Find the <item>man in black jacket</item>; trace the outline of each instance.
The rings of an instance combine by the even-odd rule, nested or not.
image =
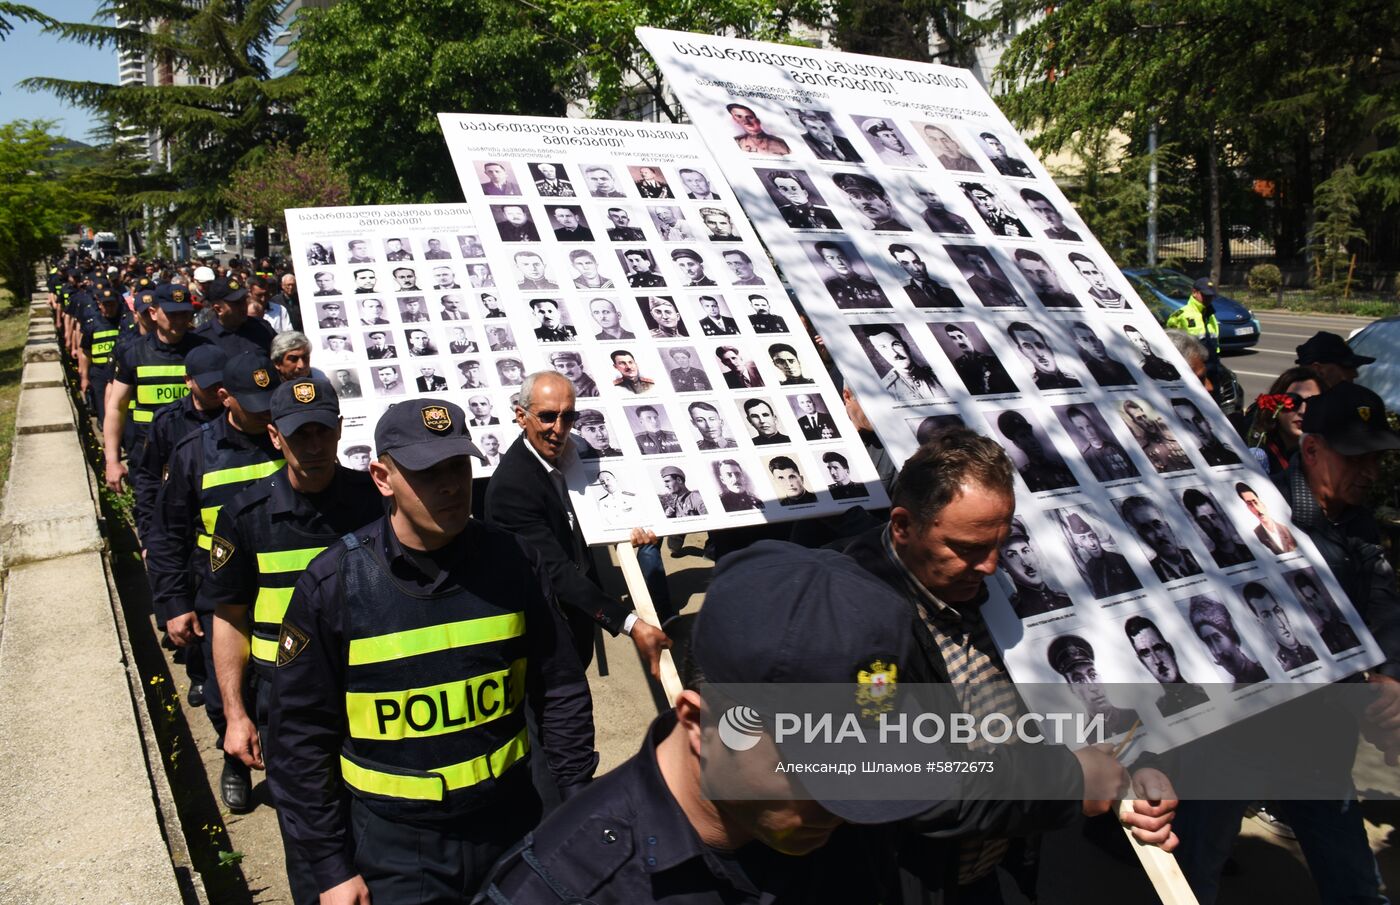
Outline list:
[[[995,442],[961,426],[935,432],[904,465],[893,489],[889,522],[843,543],[843,551],[904,595],[909,602],[910,627],[923,654],[901,670],[900,682],[950,682],[969,712],[1019,713],[1025,710],[980,613],[988,594],[984,581],[997,569],[1001,545],[1012,529],[1015,501],[1012,462]],[[1012,839],[1067,825],[1078,816],[1104,813],[1111,804],[1102,790],[1125,778],[1119,763],[1092,745],[1072,754],[1059,746],[993,745],[986,756],[999,761],[995,772],[1032,770],[1063,783],[1083,782],[1083,801],[985,802],[971,813],[950,814],[936,806],[908,823],[899,843],[904,901],[979,901],[996,880],[995,867]],[[1141,800],[1124,820],[1143,841],[1175,847],[1170,821],[1176,804],[1165,776],[1151,769],[1138,771],[1134,778],[1145,797],[1160,796],[1157,805]]]
[[[529,374],[522,383],[514,413],[522,434],[502,457],[489,483],[485,503],[485,521],[520,535],[538,551],[540,560],[561,604],[578,652],[585,665],[592,659],[595,624],[614,634],[628,634],[647,661],[654,676],[658,673],[660,652],[672,644],[662,630],[643,621],[600,587],[590,554],[569,499],[560,464],[568,448],[570,429],[578,419],[573,385],[560,374],[552,371]],[[655,534],[639,528],[633,530],[633,542],[638,548],[656,544]]]

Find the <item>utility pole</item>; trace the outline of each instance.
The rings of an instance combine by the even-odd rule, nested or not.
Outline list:
[[[1148,208],[1146,248],[1147,265],[1152,268],[1158,264],[1158,157],[1157,153],[1158,141],[1157,123],[1153,121],[1149,126],[1148,141],[1149,167],[1148,176]]]

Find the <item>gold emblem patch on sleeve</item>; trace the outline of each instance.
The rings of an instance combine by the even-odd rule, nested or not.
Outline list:
[[[211,571],[216,572],[229,562],[236,549],[231,543],[216,535],[212,535],[209,558]]]
[[[279,667],[291,662],[309,643],[309,637],[303,632],[292,625],[285,623],[281,626],[276,663]]]

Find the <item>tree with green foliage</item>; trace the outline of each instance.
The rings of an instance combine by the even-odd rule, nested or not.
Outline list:
[[[445,201],[462,196],[435,114],[443,111],[562,116],[567,102],[554,81],[554,73],[573,52],[542,34],[540,15],[512,0],[416,0],[407,3],[382,0],[345,0],[326,9],[303,8],[297,47],[300,74],[307,90],[297,109],[305,115],[309,135],[349,177],[353,203],[405,203]]]
[[[103,82],[40,78],[26,79],[22,84],[29,89],[46,90],[130,128],[157,133],[169,148],[169,167],[162,182],[128,199],[130,205],[166,213],[169,223],[189,227],[228,214],[223,190],[232,171],[280,142],[299,143],[304,125],[293,109],[302,81],[296,76],[271,77],[267,61],[272,38],[282,29],[277,20],[285,0],[106,0],[95,16],[106,21],[159,23],[155,28],[77,23],[52,23],[45,30],[84,44],[124,49],[137,48],[162,69],[185,71],[200,83],[120,86]]]
[[[976,16],[969,9],[969,4],[953,0],[931,3],[924,0],[832,0],[830,7],[831,38],[834,44],[844,51],[970,68],[975,65],[978,49],[1004,29],[1004,21],[999,1],[989,4]],[[931,53],[931,39],[936,39],[938,50]]]
[[[255,224],[276,228],[282,236],[286,236],[285,210],[306,207],[332,207],[348,204],[350,196],[349,180],[345,173],[334,166],[326,153],[305,145],[294,151],[285,145],[273,149],[258,162],[242,166],[235,170],[225,191],[227,204],[238,216]]]
[[[0,0],[0,41],[4,40],[7,35],[13,31],[13,21],[24,21],[48,23],[53,21],[38,11],[26,5],[14,3],[7,0]]]
[[[1308,235],[1311,241],[1309,248],[1315,255],[1316,287],[1333,294],[1340,289],[1342,281],[1337,270],[1347,268],[1350,256],[1349,245],[1366,240],[1366,233],[1356,223],[1360,213],[1357,197],[1360,186],[1360,180],[1354,166],[1347,164],[1338,168],[1316,188],[1315,203],[1316,220]]]
[[[61,237],[101,205],[111,202],[110,194],[100,193],[80,180],[71,179],[73,153],[62,138],[51,133],[53,122],[19,120],[0,126],[0,279],[12,295],[12,304],[26,304],[36,286],[35,267],[42,259],[61,252]]]

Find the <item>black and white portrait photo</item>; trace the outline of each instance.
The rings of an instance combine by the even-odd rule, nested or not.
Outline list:
[[[1217,567],[1226,568],[1255,561],[1254,555],[1214,496],[1204,489],[1192,487],[1185,490],[1181,498],[1182,504],[1207,547]]]
[[[342,452],[345,466],[356,471],[365,472],[369,471],[369,464],[371,456],[371,447],[366,444],[355,443],[345,447]]]
[[[673,242],[680,241],[698,241],[702,239],[702,233],[687,220],[681,207],[669,205],[653,205],[647,209],[657,233],[663,241]]]
[[[426,363],[417,366],[417,375],[415,379],[415,385],[418,392],[430,392],[445,391],[449,388],[446,377],[439,373],[437,363]]]
[[[642,229],[632,224],[631,219],[632,215],[628,210],[617,207],[612,207],[607,209],[607,216],[612,226],[606,229],[609,240],[616,242],[640,242],[645,240],[645,235]]]
[[[407,292],[416,292],[421,291],[417,281],[417,272],[411,267],[401,266],[393,268],[391,273],[394,284],[393,291],[398,293]]]
[[[399,358],[399,352],[392,331],[382,330],[372,330],[364,333],[365,349],[366,357],[372,361]]]
[[[708,271],[704,256],[698,251],[693,248],[677,248],[670,251],[670,256],[676,267],[682,275],[682,287],[687,288],[696,288],[713,287],[719,285]]]
[[[913,305],[918,308],[962,308],[962,302],[951,287],[931,276],[923,253],[909,244],[893,243],[887,247],[890,255],[910,279],[902,287]]]
[[[969,155],[949,127],[937,124],[925,123],[916,123],[924,140],[939,162],[945,169],[963,172],[983,172],[983,169],[976,159]]]
[[[1078,252],[1071,252],[1068,258],[1088,286],[1088,293],[1100,308],[1111,310],[1126,310],[1129,306],[1128,299],[1109,284],[1104,268],[1085,254]]]
[[[533,250],[523,250],[514,253],[513,260],[519,279],[516,287],[526,292],[558,290],[559,286],[550,276],[546,263],[541,254]]]
[[[373,268],[363,267],[355,269],[352,273],[352,281],[355,287],[353,292],[360,295],[376,293],[378,283],[378,276]]]
[[[1163,717],[1170,717],[1209,701],[1209,695],[1200,686],[1187,681],[1183,675],[1175,646],[1167,640],[1156,622],[1140,614],[1128,618],[1123,625],[1124,632],[1140,664],[1162,687],[1162,694],[1154,703]]]
[[[501,386],[519,386],[523,381],[525,374],[525,368],[520,359],[512,357],[506,357],[496,360],[496,370]]]
[[[648,248],[629,248],[616,253],[622,266],[629,286],[636,288],[646,288],[665,286],[665,279],[658,271],[655,259]]]
[[[827,489],[833,500],[848,500],[865,499],[870,495],[865,483],[853,480],[848,457],[840,452],[829,451],[822,454],[821,459],[830,480]]]
[[[1063,216],[1047,196],[1033,188],[1025,188],[1020,191],[1022,199],[1034,214],[1043,222],[1045,237],[1059,241],[1082,242],[1080,234],[1066,226]]]
[[[478,300],[480,315],[483,319],[503,319],[508,317],[502,308],[498,294],[491,292],[478,293]]]
[[[577,438],[574,444],[580,459],[589,459],[619,457],[623,452],[614,445],[604,414],[596,409],[580,408],[574,427]]]
[[[400,315],[402,323],[425,323],[430,321],[431,319],[426,307],[426,299],[422,296],[401,296],[396,300]]]
[[[756,172],[781,216],[789,227],[796,229],[836,230],[841,228],[840,223],[805,171],[790,169],[769,169],[757,168]]]
[[[444,247],[442,239],[437,237],[431,237],[426,240],[426,245],[423,255],[424,260],[448,260],[452,258],[452,254],[448,249]]]
[[[732,389],[763,387],[764,383],[753,361],[745,357],[736,346],[722,345],[716,348],[714,354],[720,364],[723,377],[727,386]]]
[[[467,390],[487,388],[490,384],[486,372],[480,360],[473,358],[459,361],[456,366],[461,379],[459,387]]]
[[[344,399],[360,399],[363,394],[361,381],[354,369],[342,368],[333,371],[331,375],[332,381],[337,397]]]
[[[445,265],[437,265],[432,268],[432,289],[439,290],[460,289],[461,287],[456,274],[452,267]]]
[[[693,346],[667,346],[661,352],[673,389],[679,393],[706,391],[712,389],[711,383],[706,373],[700,365],[699,356]]]
[[[942,234],[971,235],[975,231],[967,219],[950,208],[948,202],[938,190],[921,177],[908,177],[906,186],[918,199],[921,206],[919,216],[932,232]]]
[[[1180,381],[1180,374],[1177,368],[1165,359],[1158,356],[1142,330],[1130,324],[1123,327],[1124,335],[1141,356],[1139,366],[1150,379],[1166,382]]]
[[[521,194],[519,184],[515,178],[512,165],[507,161],[489,160],[491,161],[475,161],[474,165],[483,193],[488,196],[497,195],[517,196]]]
[[[396,365],[379,365],[371,368],[371,375],[375,396],[390,396],[403,395],[406,391],[400,370]]]
[[[767,349],[770,360],[779,376],[779,385],[787,387],[813,384],[814,380],[805,374],[803,365],[795,347],[784,342],[770,344]]]
[[[755,494],[752,481],[742,466],[736,459],[726,458],[712,461],[711,467],[716,487],[722,506],[726,512],[740,512],[748,510],[761,510],[765,508],[765,502]]]
[[[977,213],[995,236],[1028,238],[1032,235],[991,183],[985,182],[959,182],[959,186]]]
[[[867,308],[890,308],[891,304],[871,272],[869,267],[850,242],[824,241],[802,243],[804,250],[817,267],[827,291],[838,308],[845,310]]]
[[[771,313],[771,303],[765,295],[755,293],[748,296],[749,310],[749,321],[755,333],[763,334],[770,333],[788,333],[788,328],[785,320],[782,316]]]
[[[700,492],[689,487],[686,472],[674,464],[661,467],[657,474],[661,488],[658,498],[664,516],[671,519],[695,517],[707,514],[707,508]]]
[[[626,328],[618,304],[613,298],[597,297],[589,301],[588,308],[590,316],[599,330],[595,335],[595,339],[607,342],[635,339],[635,334]]]
[[[727,424],[714,404],[706,401],[697,401],[687,405],[687,413],[695,433],[697,447],[701,450],[731,449],[737,447],[737,442],[733,437]]]
[[[423,357],[436,355],[438,350],[432,337],[426,329],[420,328],[408,328],[405,332],[406,347],[409,355],[415,357]]]
[[[1272,517],[1265,502],[1261,499],[1257,491],[1247,483],[1237,482],[1234,486],[1236,494],[1256,521],[1253,531],[1255,537],[1263,546],[1276,556],[1294,552],[1297,548],[1297,543],[1290,529],[1277,521]]]
[[[678,305],[671,296],[659,295],[637,297],[639,309],[650,336],[660,339],[690,336],[689,332],[682,318]]]
[[[475,263],[467,266],[469,284],[473,288],[494,288],[496,285],[492,271],[489,265],[484,263]]]
[[[793,506],[814,504],[818,501],[815,493],[810,489],[798,463],[788,455],[779,455],[767,460],[766,466],[780,506]]]
[[[1029,367],[1035,386],[1042,391],[1080,388],[1082,384],[1079,380],[1064,371],[1061,361],[1045,330],[1023,321],[1015,321],[1007,326],[1006,333],[1011,343]]]
[[[1041,427],[1029,413],[1015,410],[1004,410],[992,422],[1008,443],[1003,444],[1027,487],[1033,492],[1049,491],[1077,485],[1076,479]]]
[[[1138,713],[1131,709],[1118,706],[1111,701],[1105,690],[1096,661],[1094,648],[1087,639],[1079,635],[1065,634],[1055,638],[1046,648],[1046,658],[1052,669],[1063,677],[1069,688],[1084,706],[1090,717],[1104,716],[1105,735],[1111,737],[1131,731],[1141,722]]]
[[[590,242],[594,240],[594,235],[588,225],[582,208],[576,205],[546,205],[546,212],[556,240],[560,242]]]
[[[575,249],[569,252],[568,259],[574,274],[572,281],[575,288],[589,290],[615,289],[616,282],[601,272],[597,258],[590,249]]]
[[[1137,477],[1141,474],[1126,450],[1117,440],[1103,416],[1093,404],[1085,402],[1072,405],[1056,406],[1052,408],[1071,440],[1077,447],[1082,459],[1099,481],[1105,482]]]
[[[717,336],[738,335],[740,331],[737,320],[733,317],[722,294],[706,294],[698,297],[696,303],[699,310],[698,322],[704,336]]]
[[[334,274],[328,271],[319,271],[314,274],[313,278],[316,288],[313,295],[318,297],[340,295],[341,291],[337,288]]]
[[[903,167],[924,168],[925,164],[918,156],[911,145],[891,119],[883,117],[873,117],[855,116],[853,118],[877,158],[886,165]]]
[[[655,385],[655,380],[645,375],[634,353],[627,349],[615,349],[608,356],[618,376],[613,380],[613,385],[627,392],[638,395],[650,393]]]
[[[977,325],[972,322],[928,323],[931,333],[971,395],[988,395],[1018,392],[1018,388],[983,337]]]
[[[1286,609],[1270,587],[1262,581],[1251,581],[1236,587],[1237,592],[1253,613],[1262,631],[1269,636],[1274,645],[1273,655],[1283,672],[1290,672],[1317,661],[1318,655],[1311,646],[1304,641],[1294,623],[1290,608]]]
[[[1190,597],[1184,604],[1185,614],[1193,631],[1215,664],[1237,685],[1245,685],[1267,680],[1269,675],[1241,637],[1228,608],[1218,600],[1203,593]]]
[[[1200,574],[1202,570],[1193,552],[1182,543],[1166,511],[1157,503],[1145,496],[1135,494],[1116,501],[1122,520],[1133,530],[1147,552],[1154,572],[1160,581],[1167,582]]]
[[[492,205],[491,209],[501,240],[505,242],[539,242],[540,237],[528,208],[523,205]]]
[[[1012,285],[992,251],[986,247],[974,245],[943,245],[945,250],[981,303],[987,307],[1026,307],[1026,303]]]
[[[750,440],[756,445],[770,445],[791,443],[791,437],[784,432],[782,423],[772,402],[765,398],[753,397],[741,400],[742,415],[748,426]]]
[[[392,322],[386,316],[392,314],[398,315],[397,305],[394,309],[386,309],[384,302],[380,299],[375,297],[361,299],[357,301],[359,320],[362,325],[373,326],[385,325]]]
[[[638,501],[636,494],[625,487],[617,474],[613,471],[605,469],[598,472],[597,479],[588,489],[588,496],[594,501],[599,518],[608,526],[620,526],[632,524],[637,517],[636,512]]]
[[[900,324],[855,325],[852,329],[876,373],[885,392],[895,400],[901,402],[913,402],[947,398],[947,394],[937,376],[911,340],[904,326]]]
[[[485,257],[485,251],[481,243],[478,235],[472,234],[467,235],[458,235],[457,240],[460,252],[462,257],[467,259]]]
[[[1009,599],[1018,618],[1025,619],[1073,606],[1071,599],[1058,585],[1051,582],[1049,573],[1036,544],[1032,542],[1024,520],[1017,516],[1012,518],[1010,531],[1000,548],[1000,566],[1011,581],[1014,589]]]
[[[516,350],[517,346],[511,326],[491,324],[485,327],[488,347],[493,352]]]
[[[1196,404],[1186,397],[1174,397],[1170,401],[1174,413],[1186,430],[1187,435],[1194,439],[1197,450],[1209,466],[1237,465],[1241,462],[1240,457],[1224,443],[1212,428]]]
[[[385,239],[385,260],[389,262],[398,262],[415,260],[411,248],[411,241],[407,238],[396,237]]]
[[[699,211],[700,218],[708,233],[708,239],[713,242],[736,242],[741,241],[741,237],[735,233],[733,218],[726,209],[714,207],[701,207]]]
[[[1324,586],[1315,569],[1309,567],[1286,573],[1286,580],[1295,593],[1316,633],[1330,652],[1336,654],[1355,648],[1361,644],[1360,639]]]
[[[756,274],[752,258],[746,252],[736,249],[730,249],[722,252],[721,257],[730,275],[730,283],[735,286],[760,286],[765,285],[765,281]]]
[[[802,131],[799,137],[819,160],[852,163],[864,163],[862,158],[852,143],[844,134],[831,115],[825,111],[809,109],[789,110],[789,115]]]
[[[1174,434],[1168,429],[1166,421],[1145,403],[1139,400],[1130,399],[1123,402],[1120,407],[1122,418],[1140,447],[1158,473],[1166,473],[1189,470],[1192,465]]]
[[[1077,308],[1082,307],[1078,298],[1066,288],[1059,274],[1039,252],[1026,248],[1018,248],[1013,254],[1014,263],[1022,275],[1031,286],[1041,304],[1048,308]]]
[[[624,411],[641,455],[653,455],[670,454],[682,452],[682,447],[664,406],[658,405],[647,404],[636,406],[625,406]]]
[[[726,110],[729,115],[731,126],[738,130],[732,137],[736,145],[744,153],[772,156],[785,156],[791,153],[791,147],[785,139],[769,132],[755,110],[749,106],[737,103],[726,104]]]
[[[1073,555],[1075,566],[1097,600],[1141,589],[1141,583],[1125,557],[1119,552],[1112,528],[1087,506],[1058,509],[1053,513],[1066,543]]]
[[[350,264],[357,264],[374,263],[376,259],[367,240],[360,238],[347,240],[347,255],[345,263]]]
[[[838,429],[830,413],[825,400],[816,391],[788,396],[788,403],[804,439],[811,441],[817,441],[834,439],[840,436]]]
[[[598,397],[600,394],[597,382],[588,372],[581,353],[577,351],[560,349],[550,352],[548,359],[553,369],[571,382],[578,398]]]
[[[486,427],[500,424],[500,418],[494,412],[494,404],[489,396],[482,394],[470,395],[467,401],[467,409],[471,413],[467,424],[471,427]]]
[[[324,329],[332,329],[348,326],[342,302],[338,301],[316,302],[316,311],[318,326]]]
[[[683,167],[678,170],[678,175],[685,190],[685,197],[690,200],[705,201],[718,201],[723,200],[720,195],[715,192],[708,175],[704,171],[694,167]]]
[[[1109,354],[1104,343],[1091,326],[1083,321],[1070,321],[1068,325],[1078,351],[1080,360],[1097,384],[1106,387],[1135,385],[1136,381],[1123,363]]]
[[[992,131],[983,131],[977,136],[984,152],[1000,175],[1021,178],[1033,178],[1033,173],[1023,160],[1009,155],[1005,139]]]
[[[850,205],[859,214],[857,221],[864,229],[908,232],[912,228],[902,219],[887,189],[872,177],[861,174],[837,173],[832,178],[835,185],[846,197]]]
[[[468,320],[469,318],[462,293],[449,293],[439,296],[439,319],[446,321]]]
[[[571,342],[577,338],[577,331],[570,321],[568,311],[562,300],[553,298],[533,298],[528,304],[535,323],[534,332],[535,338],[541,342]]]
[[[322,337],[322,358],[332,362],[348,361],[352,359],[355,351],[353,343],[349,335],[345,333],[328,333]]]
[[[334,246],[328,241],[317,241],[309,243],[306,247],[305,256],[308,266],[324,266],[336,264]]]
[[[531,177],[537,193],[544,197],[574,197],[577,193],[568,178],[566,169],[563,163],[533,162],[528,164]]]
[[[657,166],[628,166],[629,173],[641,197],[647,199],[670,199],[675,197],[661,168]]]
[[[619,188],[616,175],[611,167],[600,164],[592,164],[583,166],[583,173],[585,184],[590,195],[596,198],[621,198],[626,196]]]

